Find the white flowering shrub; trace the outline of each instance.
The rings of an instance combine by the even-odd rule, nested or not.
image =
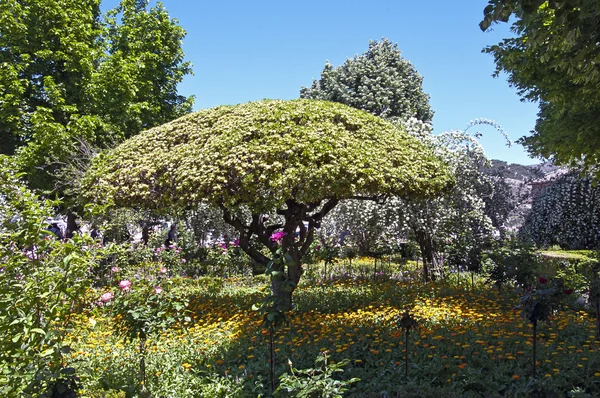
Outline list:
[[[522,228],[519,232],[520,237],[531,240],[538,245],[546,247],[558,244],[562,249],[593,249],[598,248],[600,241],[600,188],[594,182],[590,176],[581,176],[580,172],[575,170],[558,178],[554,183],[544,189],[535,200]]]

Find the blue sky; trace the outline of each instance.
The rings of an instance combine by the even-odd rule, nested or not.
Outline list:
[[[311,84],[313,78],[318,78],[327,59],[336,67],[355,55],[367,51],[369,40],[378,40],[385,37],[398,44],[404,58],[412,62],[424,79],[424,91],[428,93],[434,113],[433,125],[435,133],[455,129],[464,129],[470,120],[477,118],[491,119],[500,124],[514,141],[534,128],[537,111],[537,104],[521,102],[514,89],[509,87],[505,76],[493,79],[494,65],[492,56],[480,52],[483,48],[511,35],[508,24],[496,25],[493,32],[481,32],[478,25],[488,0],[347,0],[261,1],[223,0],[219,1],[163,0],[163,5],[187,32],[183,47],[187,59],[193,63],[194,76],[188,76],[180,86],[181,94],[196,96],[195,110],[226,104],[234,104],[267,98],[293,99],[298,97],[300,88]],[[481,141],[489,157],[522,164],[540,163],[539,159],[531,159],[521,146],[506,147],[500,134],[489,126],[468,131],[483,133]],[[103,1],[103,8],[113,7],[117,0]]]

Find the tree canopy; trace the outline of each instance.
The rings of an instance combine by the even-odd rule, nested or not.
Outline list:
[[[600,3],[595,0],[576,0],[554,1],[532,0],[490,0],[484,11],[484,19],[479,26],[485,31],[495,22],[507,22],[511,16],[517,17],[511,28],[518,36],[506,39],[496,45],[488,47],[484,51],[493,55],[497,66],[496,74],[508,72],[510,84],[516,87],[524,100],[539,101],[540,105],[535,131],[529,136],[523,137],[521,141],[533,155],[549,158],[558,163],[571,164],[583,161],[587,165],[596,164],[600,158],[600,55]]]
[[[388,119],[400,118],[405,120],[411,117],[427,122],[431,121],[433,113],[429,105],[429,96],[422,91],[422,78],[411,63],[402,57],[397,45],[385,38],[380,41],[370,41],[368,51],[351,59],[347,59],[343,65],[334,68],[329,62],[326,63],[319,80],[314,80],[311,87],[301,89],[300,97],[338,102],[369,112],[377,116]]]
[[[451,181],[444,165],[428,150],[416,140],[384,120],[340,104],[310,100],[264,101],[232,106],[223,106],[191,114],[133,137],[109,153],[99,157],[87,177],[87,197],[102,201],[107,194],[120,206],[141,205],[158,208],[171,204],[186,206],[205,200],[231,209],[244,204],[253,212],[268,212],[282,208],[290,198],[300,203],[315,204],[326,198],[344,199],[357,195],[369,196],[396,195],[427,195],[441,189]]]
[[[27,172],[30,185],[38,188],[52,189],[56,170],[62,167],[76,152],[80,141],[99,148],[111,146],[140,131],[173,120],[191,110],[191,99],[177,94],[177,85],[190,70],[190,64],[183,62],[181,42],[186,33],[161,5],[148,9],[146,0],[123,0],[103,18],[100,13],[100,0],[8,0],[0,2],[0,126],[0,153],[15,155],[20,169]]]

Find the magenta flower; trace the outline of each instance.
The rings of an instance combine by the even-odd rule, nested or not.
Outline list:
[[[226,242],[225,244],[224,242],[218,245],[224,250],[228,249],[227,248]]]
[[[240,241],[241,240],[237,239],[229,243],[232,245],[236,247],[239,247],[240,243]]]
[[[120,269],[118,267],[114,266],[111,268],[111,272],[115,273],[120,271]]]
[[[315,251],[320,251],[321,249],[321,245],[317,245],[315,249],[317,250]]]
[[[270,236],[270,238],[271,240],[280,244],[285,236],[287,235],[287,233],[283,231],[279,231],[274,233]]]
[[[127,280],[123,280],[119,282],[119,287],[124,291],[128,291],[130,288],[132,284],[131,281]]]
[[[160,294],[163,290],[160,286],[156,286],[154,289],[154,293],[156,294]]]

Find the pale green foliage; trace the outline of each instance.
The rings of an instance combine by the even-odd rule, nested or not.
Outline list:
[[[131,138],[113,151],[97,158],[86,179],[87,199],[101,202],[110,198],[117,206],[137,205],[158,208],[171,204],[186,206],[205,200],[231,209],[245,203],[253,212],[267,212],[282,208],[289,198],[304,204],[318,203],[325,198],[347,198],[358,194],[367,196],[394,195],[427,195],[444,188],[452,181],[443,164],[417,140],[384,120],[340,104],[314,100],[264,101],[234,106],[225,106],[197,112]]]
[[[600,189],[590,177],[581,177],[580,172],[574,171],[559,178],[548,187],[543,190],[533,203],[531,211],[526,218],[524,226],[519,232],[522,237],[530,239],[537,244],[543,246],[559,245],[565,249],[594,249],[599,247],[600,243],[600,195]]]
[[[429,103],[429,96],[422,91],[422,78],[411,63],[402,57],[397,45],[385,38],[380,41],[370,41],[369,50],[363,54],[347,60],[343,65],[335,68],[327,61],[319,80],[314,80],[311,88],[302,88],[300,94],[301,98],[311,98],[343,103],[358,109],[364,110],[377,116],[387,119],[399,118],[404,120],[413,117],[426,122],[430,122],[433,116]]]

